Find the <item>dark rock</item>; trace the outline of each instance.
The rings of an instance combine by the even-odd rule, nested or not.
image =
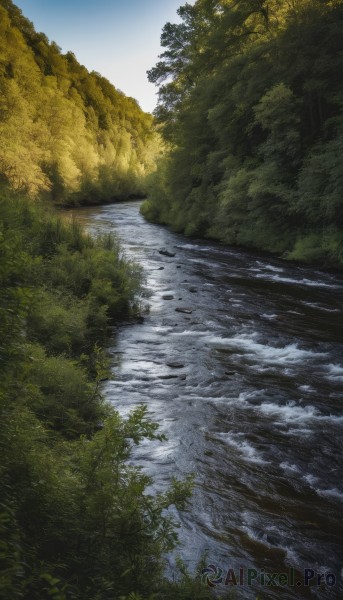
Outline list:
[[[194,287],[190,287],[192,288],[189,288],[189,292],[193,293],[197,293],[198,290]]]
[[[174,296],[172,295],[163,295],[162,298],[164,300],[173,300],[174,298]]]
[[[192,309],[178,307],[178,308],[175,309],[176,312],[187,314],[192,314]]]
[[[168,367],[178,369],[184,368],[184,364],[177,362],[169,362],[167,363],[166,363]]]
[[[173,253],[165,249],[161,249],[157,252],[162,255],[168,257],[175,257],[175,253]]]
[[[158,270],[163,270],[166,268],[162,266],[157,269]]]
[[[175,268],[180,269],[181,267],[181,265],[177,265],[177,267]]]
[[[159,379],[165,380],[176,379],[178,378],[178,375],[174,375],[170,374],[171,375],[163,375],[159,376]]]

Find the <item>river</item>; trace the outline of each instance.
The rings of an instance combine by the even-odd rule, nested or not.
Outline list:
[[[111,350],[113,361],[113,377],[104,390],[108,398],[123,415],[140,403],[146,403],[151,417],[169,439],[165,442],[145,442],[135,451],[133,460],[154,478],[156,489],[164,489],[172,475],[180,478],[195,472],[196,486],[189,511],[174,516],[180,523],[178,553],[192,571],[206,550],[209,578],[219,577],[216,590],[224,594],[228,589],[225,579],[228,571],[231,582],[237,581],[237,598],[255,599],[259,589],[263,599],[343,598],[342,575],[343,560],[342,401],[343,375],[342,336],[343,276],[283,262],[268,256],[225,247],[205,241],[190,240],[163,227],[146,222],[139,213],[139,201],[79,210],[74,212],[93,234],[112,231],[119,237],[126,256],[135,260],[144,268],[148,293],[142,302],[151,306],[143,322],[121,326],[116,333]],[[289,579],[280,587],[265,584],[275,582],[269,575],[284,573]],[[158,253],[163,248],[176,256],[170,257]],[[169,559],[172,573],[175,559],[172,555]],[[248,568],[250,572],[252,586],[247,583]],[[239,568],[243,578],[239,583]]]

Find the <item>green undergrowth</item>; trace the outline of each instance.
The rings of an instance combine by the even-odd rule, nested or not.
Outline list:
[[[108,236],[94,239],[84,233],[77,223],[65,221],[43,207],[2,188],[0,194],[0,419],[0,599],[5,600],[112,600],[122,598],[209,598],[206,587],[198,595],[199,582],[190,579],[173,584],[164,580],[164,557],[177,543],[176,525],[168,513],[168,507],[173,504],[184,510],[192,487],[191,478],[183,482],[171,481],[168,491],[151,495],[151,479],[130,462],[131,448],[145,438],[162,440],[156,425],[147,418],[146,407],[140,406],[124,419],[101,395],[101,382],[107,375],[107,358],[104,349],[113,325],[138,313],[138,298],[141,287],[141,273],[136,266],[123,258],[116,240]]]

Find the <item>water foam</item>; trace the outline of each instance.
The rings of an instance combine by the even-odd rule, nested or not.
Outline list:
[[[208,266],[206,267],[211,267],[216,269],[220,268],[220,265],[217,263],[210,261],[206,259],[189,258],[188,260],[193,263]]]
[[[165,334],[169,333],[173,331],[172,327],[168,326],[156,326],[158,325],[150,327],[152,330],[157,333]]]
[[[325,282],[311,280],[306,278],[298,279],[293,278],[289,277],[282,277],[277,274],[271,275],[265,273],[263,274],[257,274],[255,278],[266,279],[278,283],[283,283],[307,286],[308,287],[324,288],[333,289],[340,289],[341,286],[334,284],[325,283]]]
[[[267,533],[259,533],[255,532],[252,528],[246,525],[242,526],[242,531],[244,531],[249,538],[251,540],[258,543],[262,544],[268,548],[272,549],[270,548],[276,547],[269,543],[267,536]]]
[[[313,393],[315,391],[314,388],[309,385],[302,385],[297,388],[302,392],[309,393]]]
[[[303,305],[319,310],[330,313],[336,313],[341,311],[337,308],[329,308],[318,303],[314,303],[303,301],[301,301]]]
[[[311,487],[316,483],[318,482],[318,478],[316,476],[309,474],[308,474],[303,477],[303,478]]]
[[[300,437],[302,438],[305,436],[309,436],[313,434],[313,431],[307,428],[297,428],[295,429],[290,429],[287,431],[283,431],[282,433],[283,435]]]
[[[299,349],[298,344],[290,344],[281,348],[265,345],[255,341],[252,339],[258,335],[255,333],[251,334],[243,334],[230,338],[224,338],[216,336],[208,336],[208,342],[214,345],[237,349],[246,352],[246,357],[271,365],[294,365],[310,359],[322,358],[328,355],[325,353],[321,353]]]
[[[295,473],[299,473],[300,471],[297,465],[293,464],[290,464],[286,462],[282,462],[284,463],[280,463],[280,467],[284,470],[286,471],[290,471]]]
[[[288,545],[284,542],[289,540],[289,531],[282,531],[277,524],[273,525],[268,522],[261,523],[260,519],[260,515],[254,515],[247,511],[243,511],[242,516],[243,525],[241,526],[241,530],[253,541],[257,542],[271,549],[277,548],[285,553],[287,562],[293,565],[299,563],[299,557],[292,547]]]
[[[326,497],[337,499],[343,502],[343,492],[339,491],[336,487],[331,489],[327,489],[321,490],[315,489],[319,496]]]
[[[324,489],[317,486],[319,479],[311,474],[304,476],[303,478],[308,484],[318,495],[322,497],[331,499],[332,498],[339,501],[343,502],[343,492],[335,488]]]
[[[266,264],[260,261],[256,261],[256,265],[257,264],[267,270],[274,272],[279,273],[284,271],[284,269],[280,267],[276,267],[272,265],[268,264]]]
[[[264,460],[259,452],[245,439],[241,439],[243,434],[237,433],[227,432],[229,433],[221,433],[217,435],[222,439],[224,439],[227,444],[240,452],[245,461],[260,464],[268,464],[268,461]]]
[[[324,415],[318,411],[318,409],[312,405],[302,406],[293,401],[292,401],[284,405],[280,405],[269,402],[265,402],[258,407],[263,413],[269,416],[273,415],[277,415],[280,421],[293,424],[301,424],[310,422],[326,422],[338,424],[343,423],[343,416],[331,415]]]
[[[293,401],[285,405],[280,405],[269,402],[264,403],[260,405],[260,409],[264,414],[269,415],[276,415],[282,420],[286,422],[295,423],[302,423],[319,416],[317,409],[313,406],[307,406],[303,407],[298,405]]]
[[[326,375],[326,378],[336,382],[343,382],[343,368],[341,365],[335,364],[329,364],[328,367],[329,373],[330,374]]]
[[[208,331],[190,330],[185,330],[181,332],[173,331],[171,334],[171,336],[183,337],[198,336],[200,337],[209,335],[208,334]]]

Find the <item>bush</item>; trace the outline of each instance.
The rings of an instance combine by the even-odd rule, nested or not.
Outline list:
[[[162,439],[157,433],[157,426],[146,419],[146,407],[139,407],[125,420],[101,397],[100,384],[106,373],[106,357],[98,342],[105,343],[112,324],[136,311],[136,294],[140,287],[140,271],[122,257],[116,241],[109,236],[93,241],[74,223],[61,222],[58,217],[4,190],[0,197],[0,248],[3,252],[0,268],[0,347],[3,375],[0,384],[0,474],[2,483],[0,491],[0,597],[6,600],[40,600],[47,597],[56,600],[111,600],[122,597],[164,597],[187,598],[204,597],[197,584],[179,582],[175,587],[163,580],[164,554],[176,545],[175,522],[167,513],[171,503],[184,510],[192,485],[190,478],[183,483],[173,481],[168,492],[152,495],[147,491],[152,482],[139,468],[129,464],[132,447],[143,439]]]

